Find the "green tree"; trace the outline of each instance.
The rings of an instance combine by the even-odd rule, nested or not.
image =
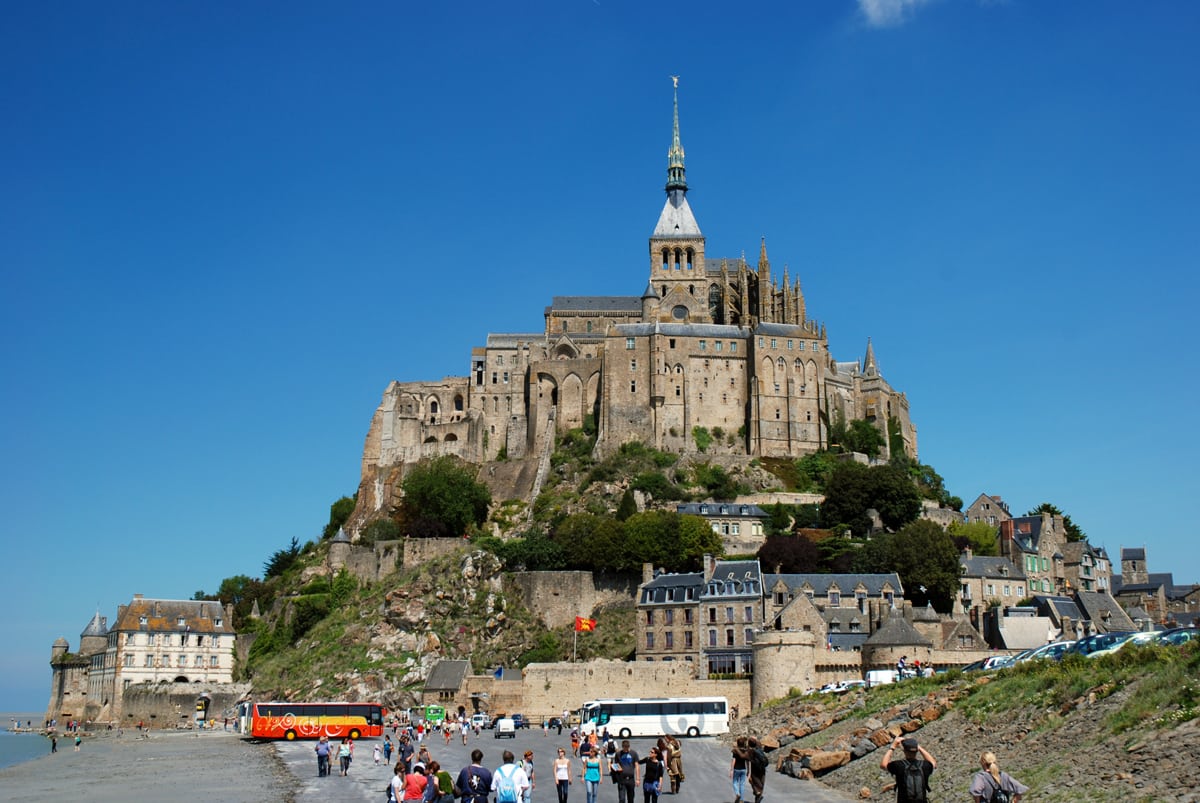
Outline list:
[[[828,451],[823,450],[805,456],[796,461],[797,467],[797,490],[801,492],[820,492],[824,490],[830,475],[837,464],[836,457]]]
[[[620,503],[616,512],[616,517],[618,521],[624,521],[637,512],[637,508],[632,489],[627,488],[623,495]]]
[[[332,504],[330,508],[330,517],[322,532],[322,538],[326,539],[334,536],[349,518],[355,507],[357,494],[353,497],[343,496]]]
[[[861,419],[857,419],[850,423],[846,436],[846,445],[850,450],[865,454],[872,458],[878,457],[885,442],[883,433],[871,422]]]
[[[343,566],[333,578],[330,597],[333,605],[340,608],[349,602],[357,588],[356,578]]]
[[[829,444],[836,445],[846,448],[848,431],[845,416],[841,410],[837,410],[834,415],[832,422],[826,418]]]
[[[783,535],[790,534],[792,530],[792,516],[789,507],[777,501],[770,509],[768,518],[764,528],[767,536]]]
[[[745,486],[732,478],[722,466],[705,463],[695,465],[692,472],[695,483],[705,488],[709,495],[715,500],[732,500],[747,490]]]
[[[529,571],[550,571],[563,569],[567,563],[567,555],[566,550],[538,528],[534,528],[519,539],[515,539],[509,543],[504,555],[506,563],[513,569],[522,568]]]
[[[407,532],[416,537],[459,537],[465,535],[470,527],[481,525],[486,519],[491,498],[489,489],[475,480],[473,473],[455,458],[444,456],[420,463],[412,468],[402,482],[404,497],[400,508]]]
[[[959,583],[959,555],[950,536],[939,525],[927,520],[918,520],[909,524],[896,533],[873,537],[859,552],[855,565],[857,571],[868,573],[895,572],[899,574],[906,596],[915,606],[923,606],[931,602],[935,609],[943,613],[950,613]]]
[[[876,509],[885,528],[895,530],[918,517],[921,508],[920,497],[915,485],[904,471],[890,465],[868,467],[856,462],[846,462],[838,465],[830,476],[824,504],[821,509],[821,517],[824,527],[831,528],[840,524],[849,526],[854,534],[865,535],[870,531],[871,520],[867,513],[869,509]]]
[[[901,426],[899,419],[894,416],[889,416],[887,424],[889,452],[892,459],[906,455],[904,441]]]
[[[277,550],[264,564],[264,577],[268,579],[274,577],[283,575],[295,562],[301,551],[296,536],[290,540],[290,546],[286,549]]]
[[[946,530],[953,540],[957,550],[961,552],[969,546],[974,554],[980,556],[997,556],[999,552],[997,533],[997,528],[985,522],[963,522],[955,520]]]
[[[1043,502],[1042,504],[1026,513],[1025,516],[1039,516],[1044,513],[1062,516],[1065,533],[1068,541],[1073,542],[1083,541],[1087,539],[1086,533],[1077,525],[1072,521],[1069,515],[1064,513],[1056,506],[1048,502]]]
[[[389,518],[381,518],[371,522],[364,527],[359,537],[359,543],[364,546],[371,546],[379,542],[397,540],[402,538],[403,532],[399,523]]]

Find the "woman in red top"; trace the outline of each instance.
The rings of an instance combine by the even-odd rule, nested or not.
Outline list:
[[[403,801],[423,801],[425,788],[428,780],[425,770],[425,766],[420,762],[416,762],[409,773],[405,777],[404,782]]]

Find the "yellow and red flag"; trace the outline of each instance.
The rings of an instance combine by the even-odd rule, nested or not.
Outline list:
[[[594,630],[597,623],[595,619],[581,617],[577,616],[575,619],[575,631],[580,632],[590,632]]]

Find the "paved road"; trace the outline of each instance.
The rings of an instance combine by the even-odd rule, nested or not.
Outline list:
[[[318,777],[313,742],[278,742],[275,748],[297,780],[297,803],[314,803],[318,801],[363,801],[383,803],[385,788],[393,773],[390,768],[372,762],[373,740],[362,740],[356,744],[355,756],[349,776]],[[534,751],[536,784],[531,803],[558,803],[549,769],[559,745],[571,749],[566,733],[545,735],[538,729],[520,731],[513,739],[495,739],[491,731],[484,730],[479,738],[471,735],[465,748],[457,736],[446,746],[440,736],[428,744],[431,755],[455,776],[468,763],[470,751],[477,747],[484,751],[484,764],[490,768],[499,766],[504,749],[510,750],[518,757],[527,749]],[[728,778],[730,761],[729,748],[714,738],[683,739],[683,756],[686,779],[677,797],[667,794],[660,797],[660,803],[732,803],[733,794]],[[814,781],[801,781],[768,770],[763,803],[846,803],[855,799]],[[617,790],[605,778],[598,795],[598,803],[617,803]],[[571,787],[569,803],[585,803],[584,787],[577,781]],[[631,739],[631,746],[643,757],[654,741],[650,739]],[[577,778],[579,768],[577,763],[572,769]]]

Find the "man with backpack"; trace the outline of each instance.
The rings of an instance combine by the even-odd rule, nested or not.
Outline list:
[[[503,764],[492,772],[492,784],[491,789],[495,794],[495,803],[519,803],[524,796],[525,792],[531,785],[525,770],[515,762],[514,754],[509,750],[505,750],[503,754]]]
[[[761,803],[764,791],[766,771],[769,765],[769,760],[759,741],[754,737],[749,737],[748,744],[750,753],[749,762],[749,779],[754,798],[754,803]]]
[[[638,753],[630,749],[630,744],[628,740],[622,740],[620,749],[613,757],[612,768],[615,782],[618,788],[618,803],[635,803],[635,791],[640,782],[640,769]]]
[[[482,766],[483,754],[481,750],[477,748],[471,752],[471,764],[461,770],[455,784],[456,794],[463,803],[487,803],[493,780],[491,771]]]
[[[936,761],[930,753],[918,744],[917,739],[897,737],[882,758],[880,767],[891,774],[896,779],[896,803],[925,803],[928,799],[928,778],[936,768]],[[893,753],[900,748],[905,756],[901,759],[893,760]]]

